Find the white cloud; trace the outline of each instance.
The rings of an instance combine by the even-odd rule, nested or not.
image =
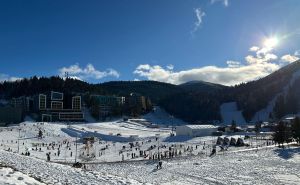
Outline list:
[[[285,56],[284,54],[281,58],[282,61],[285,62],[291,63],[296,61],[300,59],[299,57],[293,55],[287,54]]]
[[[6,74],[0,74],[0,82],[9,81],[11,82],[21,80],[22,78],[10,76]]]
[[[211,4],[213,4],[219,2],[223,3],[224,6],[227,7],[229,6],[229,0],[211,0]]]
[[[298,50],[294,52],[294,55],[299,56],[300,56],[300,50]]]
[[[158,65],[152,66],[148,64],[139,65],[133,73],[139,76],[143,77],[149,80],[152,80],[177,84],[185,83],[186,82],[195,80],[199,80],[227,85],[233,85],[258,79],[266,76],[277,70],[282,66],[278,62],[278,57],[272,52],[273,48],[261,48],[257,47],[255,48],[251,47],[248,51],[255,51],[255,55],[249,55],[245,57],[245,61],[243,65],[238,61],[229,60],[226,67],[210,66],[206,66],[187,70],[179,71],[173,71],[173,68],[165,68]],[[283,59],[287,60],[292,58],[290,57],[285,56]]]
[[[259,47],[255,46],[253,46],[248,50],[251,51],[255,52],[259,50]]]
[[[202,22],[203,17],[207,15],[206,14],[205,12],[200,9],[202,8],[196,8],[194,12],[196,16],[196,20],[197,19],[194,25],[194,30],[193,28],[192,33],[196,32],[200,27]]]
[[[146,64],[142,65],[148,67],[146,68],[138,66],[134,72],[136,74],[141,77],[145,77],[149,80],[152,80],[177,84],[185,83],[186,82],[196,80],[200,80],[214,83],[218,83],[226,85],[234,85],[243,82],[254,80],[267,75],[279,69],[279,65],[272,63],[264,62],[266,63],[259,63],[255,64],[236,67],[231,67],[229,66],[224,68],[215,66],[208,66],[181,71],[175,72],[172,71],[157,65],[151,66]]]
[[[78,65],[80,64],[75,64],[68,67],[64,67],[59,69],[59,72],[60,76],[64,76],[66,72],[72,78],[82,80],[93,79],[97,79],[97,80],[101,79],[105,77],[111,76],[112,77],[119,78],[120,75],[116,70],[112,69],[108,69],[104,71],[100,71],[96,69],[95,68],[92,64],[86,64],[88,65],[84,68],[82,68]]]
[[[170,64],[166,66],[168,68],[166,69],[173,70],[174,69],[174,65]]]

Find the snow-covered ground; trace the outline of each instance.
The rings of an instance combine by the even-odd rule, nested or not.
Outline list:
[[[36,158],[23,156],[16,154],[3,151],[0,151],[0,161],[6,165],[13,167],[22,173],[27,174],[37,179],[46,184],[62,184],[60,185],[67,184],[77,185],[94,184],[141,184],[133,179],[129,179],[122,177],[117,176],[119,175],[112,175],[105,172],[89,171],[74,168],[70,166],[52,163],[37,159]]]
[[[290,148],[288,149],[269,149],[265,150],[231,153],[222,155],[222,154],[212,158],[200,156],[189,157],[175,160],[163,161],[163,168],[160,170],[156,170],[155,163],[150,161],[146,162],[137,162],[97,165],[92,165],[89,167],[100,172],[105,172],[113,174],[117,174],[121,176],[137,180],[140,182],[155,184],[274,184],[291,184],[295,185],[300,183],[300,177],[299,173],[300,169],[299,148]]]
[[[300,149],[291,147],[286,149],[268,148],[266,149],[236,152],[220,153],[216,156],[211,158],[201,155],[192,156],[163,161],[162,169],[156,170],[157,160],[114,163],[94,164],[86,164],[88,170],[76,169],[69,166],[52,163],[30,157],[22,156],[8,152],[0,151],[0,161],[5,164],[13,167],[24,174],[27,174],[47,184],[225,184],[275,184],[296,185],[300,183],[300,178],[299,174],[300,168]]]
[[[231,124],[233,120],[239,125],[245,125],[246,123],[246,122],[242,114],[242,111],[238,110],[237,107],[236,102],[229,102],[227,103],[223,103],[220,107],[220,111],[223,121],[224,124]]]
[[[209,157],[217,138],[212,136],[195,138],[174,136],[170,137],[171,128],[163,125],[157,128],[150,128],[146,120],[136,119],[126,121],[120,120],[107,122],[83,124],[49,123],[24,122],[18,126],[0,127],[0,163],[17,170],[28,178],[32,177],[42,183],[49,184],[296,184],[300,181],[295,171],[299,171],[300,153],[299,147],[285,150],[271,148],[256,152],[256,145],[266,147],[266,141],[270,146],[270,140],[264,140],[253,138],[245,141],[250,147],[229,147],[227,151],[221,151],[221,147],[217,147],[218,155],[212,158]],[[76,151],[76,140],[77,142],[77,161],[86,163],[88,170],[76,169],[70,166],[75,161]],[[158,152],[163,155],[163,169],[156,170]],[[97,139],[94,143],[82,144],[82,138],[94,135]],[[230,138],[244,138],[244,135],[229,135]],[[43,138],[36,138],[40,129],[43,133]],[[47,162],[46,153],[50,153],[50,162]],[[30,156],[20,155],[25,152],[30,152]]]
[[[42,183],[29,176],[22,173],[14,170],[14,169],[6,167],[0,167],[0,184],[15,185],[42,185],[45,183]]]

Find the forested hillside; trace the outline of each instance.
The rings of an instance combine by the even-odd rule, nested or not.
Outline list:
[[[24,95],[32,95],[52,90],[56,91],[111,95],[124,96],[134,92],[151,98],[152,102],[166,109],[171,114],[188,122],[215,120],[221,120],[220,111],[220,105],[225,102],[229,102],[233,101],[237,102],[238,108],[243,111],[243,115],[249,122],[256,112],[266,107],[271,100],[285,89],[287,89],[286,93],[282,95],[277,99],[274,111],[270,118],[279,118],[288,113],[295,113],[299,111],[300,93],[300,79],[295,77],[296,72],[300,71],[300,60],[282,68],[269,76],[258,80],[230,87],[200,81],[176,85],[153,81],[116,81],[97,84],[91,84],[81,81],[69,78],[65,80],[59,77],[39,77],[41,78],[34,77],[13,82],[6,82],[0,83],[0,96],[7,99]]]

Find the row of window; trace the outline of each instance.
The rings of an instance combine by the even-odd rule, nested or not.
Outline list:
[[[60,113],[59,115],[59,119],[62,120],[83,120],[84,118],[84,117],[83,113]]]
[[[72,109],[75,110],[81,110],[81,97],[79,96],[74,96],[76,97],[72,97]],[[39,108],[40,110],[44,110],[47,109],[47,99],[46,95],[42,94],[40,94],[39,97]],[[62,110],[63,108],[63,102],[59,101],[51,101],[51,109],[54,110]]]

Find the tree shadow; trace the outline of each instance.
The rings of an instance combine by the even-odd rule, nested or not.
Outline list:
[[[284,148],[276,149],[274,152],[280,157],[287,160],[293,158],[295,154],[300,154],[300,147],[296,147],[298,148]]]

